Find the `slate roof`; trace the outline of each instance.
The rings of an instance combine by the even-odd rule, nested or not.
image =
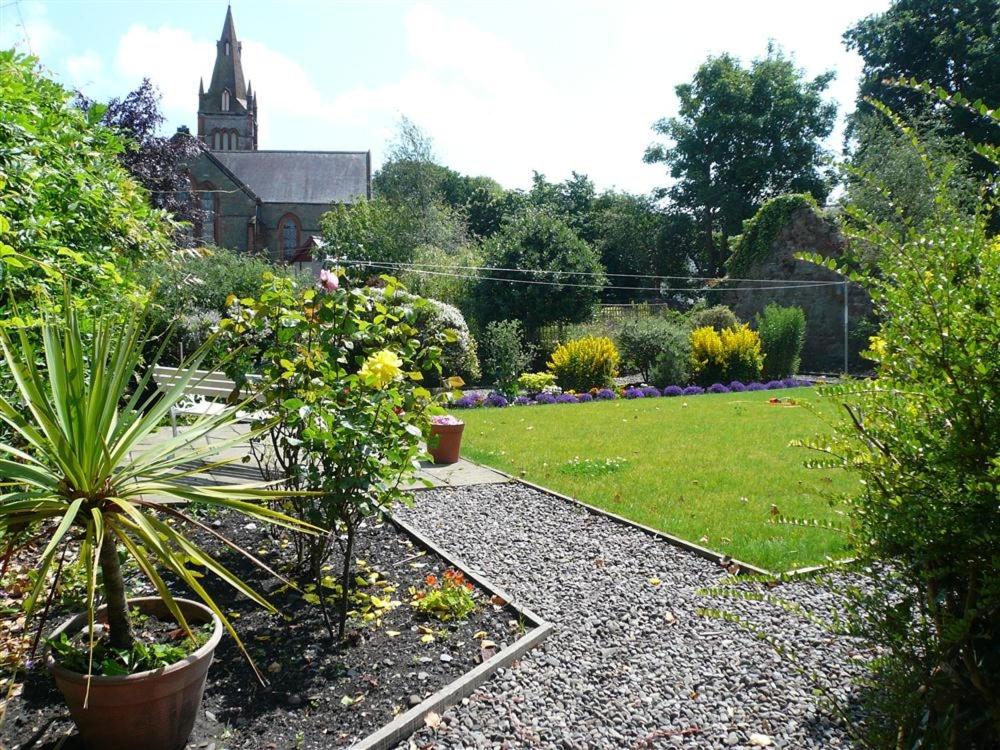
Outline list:
[[[350,202],[369,195],[370,169],[370,152],[280,151],[213,151],[209,154],[217,160],[262,201],[268,203],[324,204]]]

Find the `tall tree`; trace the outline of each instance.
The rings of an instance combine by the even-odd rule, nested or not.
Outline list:
[[[652,299],[659,285],[655,279],[617,277],[613,274],[651,275],[675,272],[666,268],[670,265],[659,253],[658,239],[662,217],[649,198],[609,190],[594,201],[589,223],[595,236],[594,246],[610,277],[609,286],[648,287],[651,292],[606,289],[603,295],[604,300],[610,302],[623,302],[635,299],[648,301]]]
[[[499,233],[484,244],[486,267],[531,270],[527,272],[516,271],[490,271],[479,282],[475,294],[480,324],[496,320],[513,319],[521,321],[526,329],[532,333],[542,326],[555,322],[576,322],[589,319],[599,300],[599,288],[605,281],[598,254],[570,228],[567,223],[548,209],[529,206],[507,221]]]
[[[831,189],[832,178],[823,168],[828,156],[821,143],[832,131],[837,107],[822,97],[834,75],[828,71],[808,81],[792,61],[770,45],[766,56],[753,61],[748,69],[730,54],[707,58],[690,82],[675,87],[680,104],[678,116],[657,121],[652,129],[668,141],[652,144],[644,154],[646,163],[665,163],[675,184],[658,192],[671,198],[676,208],[690,213],[697,220],[700,251],[697,255],[699,275],[722,275],[728,252],[728,237],[740,233],[743,220],[750,218],[766,199],[787,192],[809,192],[822,202]]]
[[[930,107],[929,99],[907,89],[885,85],[884,80],[894,78],[913,77],[952,92],[960,92],[972,101],[980,99],[991,105],[1000,102],[1000,2],[993,0],[896,0],[886,12],[865,17],[843,34],[847,48],[859,52],[864,62],[858,98],[870,97],[880,100],[898,113],[925,111]],[[962,108],[947,110],[953,132],[979,142],[996,139],[998,126]]]

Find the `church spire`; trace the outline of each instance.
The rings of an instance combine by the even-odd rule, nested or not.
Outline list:
[[[223,91],[228,91],[231,100],[238,100],[241,104],[245,104],[247,93],[241,61],[241,44],[238,39],[235,28],[231,6],[229,5],[220,37],[217,43],[217,55],[210,85],[207,94],[221,105]]]

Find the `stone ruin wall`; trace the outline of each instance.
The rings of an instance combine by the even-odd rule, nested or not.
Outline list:
[[[723,302],[732,308],[741,320],[751,321],[769,303],[802,307],[806,316],[806,338],[802,355],[801,372],[838,372],[843,371],[844,349],[844,287],[843,283],[835,285],[763,291],[746,291],[723,295]],[[801,252],[816,252],[828,257],[839,257],[845,250],[847,241],[833,220],[809,208],[800,208],[793,212],[787,225],[778,233],[767,256],[755,262],[746,274],[747,279],[778,279],[799,282],[824,282],[845,280],[839,274],[814,264],[795,259],[794,254]],[[848,283],[848,345],[850,370],[854,372],[866,369],[866,362],[858,353],[867,346],[867,328],[872,316],[872,304],[867,294],[858,284]],[[735,287],[761,287],[761,283],[743,282]]]

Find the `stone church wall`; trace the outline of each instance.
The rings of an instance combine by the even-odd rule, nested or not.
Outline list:
[[[750,281],[734,285],[747,291],[724,294],[723,302],[731,307],[740,319],[750,321],[769,303],[802,307],[806,316],[806,338],[802,358],[802,371],[807,372],[839,372],[843,370],[844,350],[844,284],[762,291],[749,291],[763,284]],[[844,252],[847,242],[834,220],[809,207],[795,209],[784,227],[776,235],[769,252],[753,263],[741,277],[749,279],[779,279],[800,282],[843,282],[843,277],[825,268],[795,259],[794,254],[801,252],[815,252],[828,257],[838,257]],[[848,345],[850,368],[855,371],[866,367],[858,352],[867,346],[867,333],[872,311],[870,298],[859,285],[849,283],[847,291],[848,301]]]

